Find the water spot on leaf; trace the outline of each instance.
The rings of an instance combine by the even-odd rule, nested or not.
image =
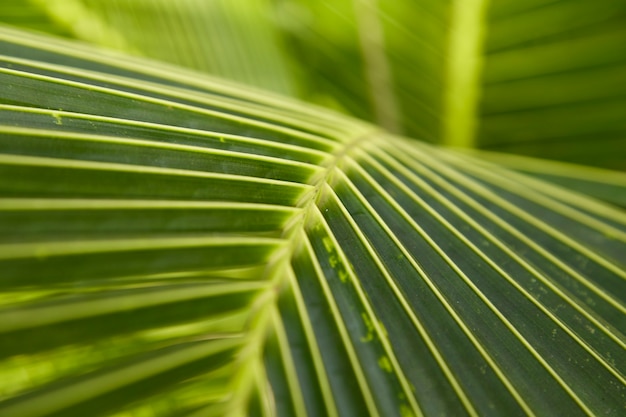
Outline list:
[[[361,316],[367,329],[367,333],[363,338],[362,336],[361,341],[365,343],[368,342],[372,341],[374,338],[374,327],[367,313],[363,312],[362,311]]]
[[[328,253],[334,252],[334,245],[330,237],[327,236],[322,239],[322,243],[323,242],[325,248]]]
[[[54,123],[57,125],[61,125],[63,124],[61,115],[53,111],[52,116],[54,119]]]
[[[380,357],[378,361],[379,367],[383,370],[388,373],[393,373],[393,369],[391,363],[389,359],[386,355],[384,355]]]
[[[415,417],[415,413],[413,411],[409,406],[405,404],[401,404],[400,407],[400,413],[402,417]]]

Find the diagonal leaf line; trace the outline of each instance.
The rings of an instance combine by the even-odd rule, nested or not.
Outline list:
[[[254,378],[255,388],[258,393],[261,404],[261,412],[263,417],[272,417],[275,413],[275,404],[270,399],[271,388],[269,385],[267,373],[266,369],[262,362],[258,361],[254,366],[255,367],[254,374]],[[207,413],[197,412],[187,417],[206,417]],[[224,415],[227,413],[219,413]],[[212,414],[217,416],[219,414]],[[232,415],[236,416],[238,415],[234,414]]]
[[[626,226],[626,220],[621,211],[614,206],[600,201],[593,200],[584,195],[563,188],[545,181],[538,180],[528,175],[520,175],[510,170],[500,172],[512,180],[531,188],[536,192],[541,193],[549,197],[560,201],[579,210],[583,210],[595,214],[620,225]]]
[[[575,297],[551,281],[543,274],[517,254],[457,206],[412,173],[383,152],[377,152],[377,157],[387,162],[421,188],[425,190],[479,232],[493,244],[503,251],[556,294],[566,303],[575,309],[583,316],[593,323],[608,336],[626,350],[626,342],[619,332],[610,325],[595,317],[593,313],[584,308],[584,304],[574,302]],[[386,171],[378,162],[364,154],[363,159],[367,159],[383,173],[387,178],[405,191],[412,199],[425,207],[429,207],[413,191]],[[475,252],[496,269],[500,270],[495,261],[491,260],[483,251],[464,237],[462,233],[448,223],[445,219],[441,218],[440,222],[447,225],[446,227],[460,239],[475,247]],[[522,292],[540,308],[545,309],[532,295],[521,288],[517,282],[507,275],[502,275],[509,278],[512,285]],[[452,191],[452,187],[440,181],[439,184],[445,187],[448,191]],[[420,170],[424,176],[435,177],[425,171]],[[437,212],[429,208],[434,216],[441,217]],[[565,330],[569,332],[566,326],[562,326]]]
[[[529,342],[525,338],[520,332],[493,304],[471,280],[441,248],[405,213],[402,213],[407,217],[407,221],[411,220],[414,228],[420,233],[457,274],[473,291],[483,302],[488,307],[531,354],[550,374],[578,405],[583,410],[589,415],[594,415],[587,406],[564,380]]]
[[[572,176],[581,179],[611,184],[621,186],[626,182],[626,173],[619,171],[614,171],[596,167],[574,164],[552,160],[547,160],[519,155],[505,153],[485,151],[479,151],[475,155],[483,158],[474,158],[472,161],[484,166],[492,166],[491,160],[498,161],[504,166],[510,168],[514,168],[503,171],[520,179],[528,179],[532,178],[514,173],[518,169],[523,170],[529,168],[529,164],[533,172],[539,172],[547,174],[562,175]],[[470,152],[455,152],[456,156],[463,157],[467,155],[472,155],[473,151],[467,150]],[[554,188],[561,189],[560,187],[552,187]]]
[[[284,284],[287,278],[288,264],[287,260],[291,255],[291,250],[288,249],[287,240],[281,239],[284,244],[281,250],[275,251],[272,257],[268,262],[263,273],[263,280],[267,280],[271,284],[259,293],[252,305],[252,311],[251,318],[247,325],[249,343],[240,350],[237,366],[232,382],[232,392],[236,394],[229,400],[228,410],[225,415],[241,416],[258,384],[258,375],[259,369],[263,368],[261,353],[263,350],[263,346],[269,331],[280,332],[282,329],[275,327],[282,322],[276,320],[276,306],[277,288]],[[285,367],[291,377],[290,387],[293,383],[298,384],[297,377],[293,375],[293,362]],[[303,410],[303,404],[299,408]]]
[[[304,228],[312,211],[317,209],[315,206],[321,197],[321,190],[329,181],[335,168],[341,165],[342,159],[346,157],[351,150],[363,143],[371,140],[377,136],[380,132],[377,128],[363,135],[355,135],[341,147],[327,157],[321,164],[323,171],[318,172],[309,179],[308,184],[312,186],[312,190],[303,194],[299,201],[297,202],[296,207],[303,209],[304,214],[301,219],[293,223],[285,229],[284,237],[288,237],[292,235],[300,228]]]
[[[246,335],[247,341],[238,352],[238,357],[235,366],[234,374],[231,380],[231,388],[230,390],[233,394],[229,400],[228,408],[231,409],[224,414],[236,416],[242,414],[254,389],[256,379],[254,375],[262,365],[261,353],[263,344],[267,335],[268,330],[271,329],[271,313],[275,296],[272,286],[265,290],[259,293],[251,308],[250,317],[246,327],[247,334]]]
[[[83,78],[83,83],[105,88],[118,87],[124,87],[128,90],[118,89],[114,90],[134,94],[139,94],[156,99],[175,101],[180,100],[190,101],[187,103],[176,101],[181,104],[209,110],[213,109],[218,110],[235,111],[240,115],[252,116],[266,118],[268,122],[281,123],[297,131],[306,132],[316,131],[315,135],[328,139],[332,139],[339,133],[336,128],[332,130],[321,130],[319,125],[314,125],[305,120],[300,120],[292,115],[286,117],[274,109],[270,112],[267,108],[241,101],[230,100],[217,96],[206,97],[207,93],[201,93],[191,90],[184,90],[173,87],[161,85],[144,81],[132,80],[110,74],[104,75],[93,71],[79,70],[64,66],[0,55],[2,61],[44,71],[52,71],[56,73],[56,77],[62,79],[66,76],[70,76]],[[162,95],[160,97],[152,96],[147,93]],[[294,125],[294,118],[297,122],[297,129]],[[202,105],[210,106],[210,108],[201,107]],[[220,109],[216,109],[219,104]],[[104,83],[104,85],[95,83]]]
[[[505,154],[486,152],[481,152],[477,155],[483,159],[475,158],[470,161],[487,167],[494,168],[489,162],[495,157],[499,165],[503,164],[506,169],[498,171],[501,175],[509,178],[514,181],[533,189],[536,193],[540,193],[554,199],[562,202],[579,210],[593,213],[610,221],[626,225],[622,211],[613,206],[600,201],[593,200],[584,195],[535,178],[530,175],[518,174],[517,170],[524,172],[553,175],[566,178],[571,177],[583,180],[595,181],[604,184],[611,184],[618,187],[623,188],[622,184],[626,184],[626,174],[610,171],[597,173],[597,178],[585,178],[586,166],[561,164],[565,167],[560,169],[556,167],[552,168],[551,164],[557,164],[556,162],[531,158],[513,157]],[[589,176],[594,177],[595,170],[590,170]],[[544,165],[549,165],[544,171]]]
[[[286,242],[282,239],[258,237],[223,236],[191,237],[164,237],[154,240],[147,240],[142,238],[81,241],[67,241],[32,243],[15,243],[8,245],[0,245],[0,260],[36,257],[40,259],[59,256],[108,252],[118,252],[183,248],[201,247],[254,246],[259,245],[278,248],[287,246]]]
[[[357,135],[335,153],[327,158],[323,164],[323,171],[319,172],[310,179],[309,184],[313,184],[313,190],[303,196],[297,204],[297,207],[303,210],[304,216],[294,216],[283,234],[287,241],[298,241],[300,231],[304,231],[307,217],[313,212],[317,211],[315,204],[320,195],[320,190],[328,179],[334,167],[339,163],[348,150],[365,140],[369,140],[372,135],[367,135],[359,136]],[[276,276],[280,277],[276,285],[281,285],[289,275],[283,268],[283,273]],[[375,407],[370,401],[371,395],[369,392],[364,392],[364,397],[368,403],[368,408]],[[270,307],[267,300],[262,304],[268,307],[263,307],[264,312]],[[339,330],[347,338],[347,330]],[[326,296],[331,297],[328,289],[324,287],[326,291]],[[274,262],[281,262],[279,258],[275,258]],[[359,379],[364,378],[358,371],[356,375],[361,375]],[[354,359],[353,366],[359,362]],[[364,384],[362,381],[361,387],[363,390]],[[246,388],[245,392],[249,392],[249,388]],[[353,352],[349,348],[347,352]],[[353,357],[354,353],[348,355]],[[310,259],[316,259],[314,256]],[[238,380],[241,380],[241,375]]]
[[[335,196],[336,203],[340,206],[346,219],[357,234],[361,242],[367,249],[373,261],[376,263],[379,270],[384,276],[387,283],[390,287],[405,312],[420,335],[428,346],[430,351],[437,360],[438,364],[443,371],[454,390],[461,400],[469,415],[478,415],[465,393],[430,336],[418,317],[416,316],[402,292],[398,287],[379,257],[364,233],[351,217],[337,196]],[[427,279],[427,275],[417,263],[375,210],[344,173],[341,178],[363,205],[367,207],[369,213],[378,221],[380,225],[394,242],[396,246],[411,263],[413,267],[425,281],[431,282]],[[394,367],[399,375],[403,375],[398,362],[392,355]],[[357,163],[352,163],[350,168],[359,170],[363,174],[367,175]]]
[[[557,16],[567,15],[567,10],[571,14],[584,14],[587,19],[572,19],[571,25],[551,25],[543,30],[524,31],[516,37],[503,36],[504,42],[497,43],[488,49],[488,53],[497,53],[501,50],[516,49],[531,41],[544,41],[545,37],[549,38],[587,25],[600,23],[623,10],[621,2],[600,2],[596,4],[590,4],[581,0],[564,4],[559,2],[533,5],[534,7],[508,15],[495,17],[491,23],[493,31],[498,31],[507,26],[518,26],[520,21],[538,29],[541,26],[536,26],[539,22],[549,20]],[[491,40],[495,40],[499,37],[495,37]]]
[[[416,177],[415,173],[410,171],[383,154],[378,157],[387,161],[409,178],[418,186],[428,191],[430,195],[436,198],[459,216],[469,223],[492,243],[504,251],[547,286],[552,289],[555,293],[559,294],[562,299],[576,309],[590,320],[596,323],[598,327],[606,331],[612,327],[607,324],[602,324],[595,319],[592,314],[583,309],[581,304],[570,301],[576,298],[568,294],[566,290],[561,289],[556,285],[551,282],[542,274],[497,238],[459,208],[423,181]],[[419,166],[415,159],[408,160],[403,156],[392,149],[386,150],[397,158],[411,164],[420,174],[431,179],[451,193],[458,197],[463,201],[469,203],[472,199],[455,187],[425,168]],[[616,329],[612,329],[606,334],[613,338],[617,337],[613,334]],[[392,181],[404,188],[404,185],[395,179],[389,176]],[[623,345],[624,341],[616,339],[615,339],[619,343]]]
[[[92,210],[96,211],[103,210],[130,209],[142,210],[147,209],[183,209],[187,210],[200,209],[256,210],[270,212],[278,212],[295,215],[303,210],[296,207],[258,203],[236,202],[208,201],[144,200],[93,199],[66,199],[62,198],[54,199],[30,198],[0,198],[0,211],[45,211],[68,210]]]
[[[148,66],[145,58],[136,58],[106,50],[94,52],[93,48],[84,47],[78,44],[59,39],[46,37],[45,42],[41,42],[41,37],[34,34],[16,30],[8,27],[0,27],[0,38],[13,44],[35,49],[48,51],[63,56],[80,59],[149,76],[155,77],[161,80],[173,81],[179,85],[185,85],[201,91],[208,91],[257,103],[288,111],[295,115],[310,115],[312,106],[308,104],[303,105],[301,101],[291,99],[285,96],[249,87],[243,88],[241,85],[222,78],[218,79],[205,73],[201,73],[185,69],[159,61],[150,61]],[[348,119],[327,111],[316,111],[313,120],[324,121],[331,126],[359,127],[364,124],[353,119]]]
[[[505,372],[501,369],[466,324],[462,318],[454,309],[414,257],[399,240],[396,235],[376,212],[376,210],[372,207],[349,179],[345,176],[345,181],[359,199],[367,208],[370,213],[375,217],[387,234],[394,242],[397,248],[401,250],[404,256],[410,263],[457,324],[491,367],[519,404],[530,415],[534,414],[506,376]],[[476,411],[448,365],[422,324],[412,311],[400,289],[391,281],[394,290],[414,325],[427,344],[434,357],[438,359],[438,363],[470,414],[476,415]],[[428,239],[427,235],[421,228],[387,192],[361,167],[355,163],[352,168],[359,171],[368,181],[396,210],[419,234]],[[358,159],[369,159],[365,153],[358,153]],[[434,241],[429,243],[433,245]]]
[[[414,396],[409,382],[401,368],[398,360],[387,338],[384,336],[385,332],[375,314],[374,308],[368,300],[364,290],[362,289],[358,279],[350,270],[348,273],[368,315],[387,356],[390,360],[395,373],[414,412],[419,415],[422,413]],[[379,270],[384,276],[388,284],[392,284],[393,280],[363,233],[331,187],[327,185],[326,190],[326,194],[332,198],[340,209],[343,216],[358,236],[360,241],[367,249],[372,260],[376,263]],[[394,292],[397,296],[401,296],[396,290],[398,289],[393,285]],[[405,306],[404,299],[400,297],[401,303]],[[345,258],[345,253],[339,255]],[[348,262],[347,257],[344,262]]]
[[[544,112],[546,113],[551,112],[559,117],[566,117],[565,113],[577,108],[585,106],[589,108],[597,107],[601,108],[608,104],[609,109],[612,103],[619,103],[622,99],[624,93],[619,91],[611,90],[600,90],[601,86],[591,94],[572,98],[544,103],[539,102],[527,104],[514,87],[509,87],[510,92],[505,90],[507,86],[499,85],[487,89],[486,94],[492,94],[498,96],[504,95],[503,90],[510,96],[517,96],[517,100],[512,105],[492,110],[488,107],[483,107],[480,117],[486,120],[491,121],[518,115],[540,115]],[[616,78],[615,83],[622,83],[624,79],[623,75],[624,67],[610,68],[619,73],[618,77],[612,76]],[[609,78],[612,74],[600,73],[598,74],[588,74],[587,77],[591,78]],[[565,78],[565,73],[559,73],[558,78]],[[525,86],[529,89],[539,88],[532,86]],[[546,84],[550,83],[552,81],[546,80]]]
[[[286,229],[287,236],[291,235],[293,240],[297,235],[294,232],[305,225],[309,219],[313,210],[318,213],[318,217],[323,221],[323,218],[315,204],[322,198],[324,188],[328,183],[335,169],[343,163],[343,159],[348,155],[350,151],[365,142],[370,141],[379,133],[375,130],[365,135],[356,136],[348,142],[339,150],[333,153],[332,158],[328,158],[323,164],[325,171],[316,175],[310,179],[310,183],[314,184],[315,190],[309,195],[305,194],[297,205],[305,210],[305,216],[299,221]],[[412,403],[412,407],[420,416],[421,414],[412,395],[411,390],[406,388],[406,381],[403,381],[405,392]],[[324,222],[330,237],[332,233],[327,224],[324,220]],[[367,302],[362,293],[359,298],[364,301],[367,309]],[[393,357],[387,346],[386,350],[391,357]],[[375,326],[378,326],[378,322],[374,319]],[[342,251],[339,257],[345,257]],[[369,404],[367,408],[375,406],[373,404]],[[355,286],[358,285],[355,280]],[[365,394],[367,399],[367,392]]]
[[[202,117],[208,117],[219,120],[225,120],[234,123],[239,123],[245,125],[268,129],[269,131],[278,132],[302,139],[313,145],[333,148],[337,146],[337,142],[326,139],[287,128],[274,125],[264,122],[253,120],[216,111],[196,107],[162,99],[158,99],[138,94],[130,93],[108,88],[77,82],[26,72],[4,68],[0,68],[0,74],[5,74],[22,78],[35,80],[60,85],[82,89],[89,91],[96,92],[130,100],[163,106],[163,107],[177,109],[190,112]]]
[[[604,357],[590,346],[573,331],[567,325],[526,290],[485,253],[418,196],[398,180],[367,154],[362,154],[361,158],[366,159],[382,173],[386,178],[395,183],[417,203],[426,209],[457,238],[467,245],[484,261],[530,301],[602,365],[621,382],[626,384],[626,380],[619,370],[609,364]],[[569,304],[600,329],[623,349],[626,349],[626,342],[583,309],[577,303],[573,303],[569,297],[561,291],[550,286],[561,298],[565,302]],[[455,213],[471,224],[493,243],[502,248],[507,248],[494,237],[490,235],[468,217],[456,207]],[[546,280],[543,276],[516,256],[510,250],[506,250],[509,255],[540,280]],[[395,207],[406,220],[412,223],[415,228],[420,234],[425,233],[400,206]],[[436,191],[419,182],[420,186],[424,188],[429,194],[441,201],[445,200]],[[374,185],[376,180],[369,178],[372,183],[389,201],[393,201],[391,196],[379,185]],[[418,185],[418,179],[412,176],[413,181]],[[385,159],[384,155],[380,154],[379,157]],[[454,206],[448,202],[449,208]],[[408,176],[412,173],[404,172]],[[365,172],[363,176],[369,176]],[[400,166],[397,171],[401,171]]]
[[[354,347],[352,343],[342,315],[325,278],[324,273],[309,239],[304,230],[302,230],[300,238],[308,255],[313,262],[317,279],[323,290],[326,299],[331,309],[331,314],[336,318],[335,322],[343,344],[349,357],[352,368],[357,378],[357,383],[363,395],[368,411],[371,416],[380,416],[373,399],[372,393],[367,383],[367,379]],[[328,235],[330,239],[335,240],[333,244],[338,245],[328,225],[319,211],[313,210],[311,215],[315,216]]]
[[[235,347],[243,342],[239,338],[191,343],[170,352],[165,352],[153,358],[138,361],[122,368],[113,370],[96,375],[86,380],[76,382],[65,387],[45,393],[39,393],[36,401],[32,401],[29,397],[23,400],[5,404],[0,410],[3,414],[24,417],[37,416],[61,410],[72,405],[163,372]]]
[[[305,335],[312,353],[313,363],[318,379],[318,383],[326,406],[325,409],[329,417],[338,417],[338,413],[332,393],[330,389],[329,375],[324,368],[324,362],[312,327],[311,318],[307,311],[306,307],[297,278],[292,268],[288,270],[289,286],[293,292],[297,308],[299,321],[303,327]]]
[[[141,148],[148,148],[186,152],[192,154],[201,154],[237,158],[246,161],[277,165],[277,166],[286,165],[284,166],[303,168],[317,168],[316,165],[300,162],[292,161],[287,159],[247,153],[195,146],[128,138],[71,132],[63,132],[25,128],[6,127],[0,125],[0,133],[11,134],[18,136],[31,136],[49,139],[64,139],[82,142],[99,143]],[[145,165],[127,164],[138,166],[151,166]],[[190,168],[189,171],[197,171]]]
[[[7,146],[0,159],[5,197],[0,200],[0,229],[10,232],[0,239],[0,264],[7,269],[8,292],[0,298],[0,333],[28,332],[23,353],[18,341],[5,339],[8,357],[10,378],[19,370],[18,385],[0,403],[0,414],[25,416],[71,413],[120,393],[140,401],[112,401],[128,414],[180,412],[191,415],[268,416],[284,413],[304,417],[326,408],[331,417],[356,409],[370,415],[423,415],[433,403],[449,401],[467,415],[494,412],[500,403],[527,415],[549,411],[592,414],[619,409],[626,380],[620,360],[626,341],[619,321],[626,309],[619,292],[626,277],[618,252],[626,238],[622,211],[470,157],[402,140],[364,122],[297,101],[171,66],[0,27],[0,55],[0,68],[0,78],[7,82],[6,102],[26,105],[0,104],[0,132]],[[433,68],[452,67],[456,89],[474,100],[481,64],[474,50],[468,79],[456,59],[464,55],[460,31],[441,43],[433,42],[426,57],[410,58],[389,51],[391,58],[423,72],[420,91],[398,90],[398,98],[425,117],[401,121],[427,138],[439,135],[442,127],[436,110],[443,105],[464,123],[450,131],[462,140],[474,134],[494,141],[509,119],[486,120],[476,132],[465,131],[477,102],[463,110],[450,104],[455,97],[439,97],[441,77]],[[480,40],[481,24],[497,20],[494,31],[508,35],[503,23],[542,14],[542,7],[524,5],[519,16],[482,16],[487,4],[497,12],[517,6],[469,0],[479,7],[462,17],[463,1],[453,0],[453,9],[429,0],[416,8],[424,13],[414,40],[435,32],[443,38],[463,22],[471,26],[469,43],[487,50],[504,46]],[[87,345],[78,332],[69,340],[53,333],[56,325],[105,322],[118,312],[149,315],[171,304],[210,307],[200,319],[186,320],[126,333],[112,321],[113,346]],[[188,386],[214,378],[195,363],[219,367],[220,396],[189,397]],[[424,369],[438,381],[422,385],[410,359],[412,339],[431,362]],[[208,27],[193,15],[189,29],[210,34],[236,29],[227,17]],[[299,19],[300,10],[287,10],[306,30],[292,35],[326,41],[316,22]],[[257,49],[244,57],[237,48],[226,51],[228,59],[242,60],[241,74],[254,74]],[[158,0],[156,11],[173,10],[168,28],[184,24],[183,5]],[[420,307],[402,270],[411,274],[440,318]],[[215,53],[195,41],[189,50],[171,53],[198,62]],[[149,392],[152,382],[181,371],[189,381],[164,381],[158,399]],[[344,16],[343,5],[320,5],[339,16],[341,25],[354,25],[354,16]],[[524,38],[545,41],[540,32],[502,38],[516,49]],[[453,45],[451,62],[436,60],[431,52]],[[238,299],[242,304],[226,319],[220,305]],[[133,350],[141,353],[135,362],[109,367]],[[403,23],[381,10],[385,31]],[[178,32],[160,46],[166,50],[189,35]],[[609,0],[589,18],[594,22],[617,2]],[[313,93],[325,98],[327,85],[311,85]],[[393,319],[388,310],[400,315],[388,334],[384,326]],[[550,219],[581,228],[560,230]],[[471,304],[449,298],[456,293],[470,297]],[[32,356],[26,347],[29,342],[42,344]],[[231,3],[217,0],[217,16]],[[375,366],[382,353],[390,368]],[[364,331],[376,341],[359,344]],[[185,311],[163,312],[166,321]],[[449,339],[462,342],[463,349],[445,344]],[[337,86],[337,91],[349,91],[358,84]],[[322,83],[337,85],[332,73]],[[560,331],[549,339],[550,324]],[[496,338],[485,323],[502,332]],[[485,109],[494,107],[487,94]],[[379,6],[393,11],[400,5]]]
[[[447,187],[451,193],[495,223],[503,229],[515,236],[541,255],[548,259],[581,284],[599,296],[621,312],[626,313],[626,306],[624,306],[610,294],[585,277],[547,250],[527,237],[524,233],[513,227],[487,210],[473,199],[457,188],[449,185]],[[442,165],[433,164],[433,168],[445,173],[449,177],[454,178],[464,183],[468,179],[465,177],[461,177],[457,172],[453,171]],[[398,158],[415,166],[415,160],[407,160],[401,153],[395,152],[392,148],[387,150]],[[397,144],[408,154],[413,154],[412,150],[401,143]],[[432,178],[444,187],[446,182]],[[492,194],[487,194],[487,198],[497,198]],[[426,163],[426,158],[420,154],[419,157]]]
[[[267,283],[261,282],[239,281],[241,282],[218,283],[194,285],[167,285],[160,288],[150,288],[139,290],[113,291],[111,295],[106,293],[95,296],[83,296],[79,298],[59,299],[50,305],[41,304],[30,307],[22,306],[0,310],[0,333],[48,325],[59,322],[75,320],[102,315],[171,303],[235,293],[257,291],[267,287]]]
[[[526,199],[534,202],[561,215],[593,228],[622,241],[626,241],[626,232],[618,229],[591,217],[577,210],[560,203],[554,199],[539,193],[517,186],[522,180],[528,180],[527,176],[516,174],[508,170],[498,170],[497,175],[494,171],[495,167],[482,163],[468,164],[470,158],[466,158],[448,153],[443,158],[463,170],[472,172],[480,178],[505,189],[515,189],[517,194]],[[506,178],[508,175],[511,179]]]
[[[593,283],[589,282],[581,275],[555,257],[527,238],[521,233],[497,217],[492,215],[470,197],[457,188],[443,180],[424,168],[420,168],[413,159],[410,160],[391,149],[386,150],[399,159],[411,164],[415,169],[423,175],[428,177],[465,203],[476,209],[491,220],[520,239],[543,256],[548,259],[569,275],[589,288],[601,297],[611,303],[611,305],[621,311],[624,310],[618,300],[613,300],[610,295],[595,287]],[[542,283],[551,288],[558,294],[563,294],[562,298],[584,315],[590,318],[594,316],[586,312],[579,303],[571,303],[572,296],[565,296],[568,292],[559,288],[559,286],[549,281],[547,276],[545,276],[532,267],[520,257],[506,247],[506,245],[497,238],[486,231],[483,235],[487,237],[491,236],[490,241],[497,245],[519,261],[527,270],[532,272]],[[413,174],[404,170],[409,177],[415,178]],[[608,326],[604,324],[598,327],[605,330]],[[617,330],[611,329],[611,332],[607,333],[611,337],[612,332]],[[455,211],[460,212],[463,210],[455,208]],[[450,203],[450,208],[455,206]],[[463,218],[469,218],[467,215]],[[480,230],[484,229],[480,226]]]
[[[155,129],[166,132],[180,133],[208,139],[254,145],[275,149],[297,152],[302,154],[306,154],[320,158],[325,158],[328,154],[322,151],[297,145],[263,139],[209,131],[177,126],[159,124],[148,122],[87,114],[77,113],[59,110],[42,109],[10,105],[0,104],[0,110],[18,111],[22,113],[37,115],[46,115],[50,116],[51,120],[56,120],[66,118],[80,119],[88,121],[94,121],[112,123],[122,126],[134,126],[149,129]],[[211,142],[207,142],[207,148],[214,149]],[[57,132],[57,130],[50,130],[50,132]]]
[[[211,178],[215,179],[236,180],[261,184],[270,184],[306,190],[311,187],[306,184],[302,184],[278,180],[247,176],[195,171],[181,169],[146,166],[129,165],[120,163],[91,161],[29,156],[0,154],[0,165],[31,166],[42,166],[47,167],[110,171],[175,176],[182,177]]]
[[[271,313],[272,327],[277,339],[280,352],[281,353],[280,358],[286,371],[287,384],[291,395],[291,399],[294,403],[295,411],[296,413],[294,417],[305,417],[307,415],[301,388],[296,371],[294,361],[291,352],[285,329],[281,318],[276,308],[273,308]]]

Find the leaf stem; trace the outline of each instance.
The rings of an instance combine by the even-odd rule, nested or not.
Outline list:
[[[485,34],[485,16],[487,8],[488,0],[453,0],[451,14],[447,69],[447,86],[444,94],[443,141],[444,145],[459,147],[473,147],[476,137],[477,115],[478,102],[480,94],[480,76],[482,69],[482,51]]]
[[[358,35],[361,49],[365,63],[365,70],[372,104],[377,122],[388,131],[395,133],[401,133],[401,128],[399,120],[399,110],[393,88],[392,72],[385,51],[384,31],[380,21],[377,0],[353,0]]]

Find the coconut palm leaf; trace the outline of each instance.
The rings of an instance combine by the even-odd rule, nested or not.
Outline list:
[[[480,157],[497,163],[510,169],[539,178],[545,181],[551,182],[575,191],[626,208],[626,195],[623,191],[623,184],[626,184],[626,176],[623,172],[606,170],[600,168],[577,165],[561,162],[526,157],[517,155],[480,151]],[[522,181],[527,185],[548,192],[548,187],[544,182],[536,183],[528,178],[515,176],[515,181]],[[560,194],[558,188],[549,190],[554,195]]]
[[[526,177],[479,158],[451,152],[389,134],[369,124],[314,107],[153,62],[125,57],[2,27],[0,31],[0,196],[0,306],[0,416],[158,415],[284,415],[623,415],[626,395],[625,278],[626,223],[623,210]],[[622,194],[625,184],[612,184]]]
[[[537,156],[624,170],[626,150],[624,136],[626,41],[626,3],[620,0],[594,0],[556,1],[550,0],[434,1],[430,0],[379,2],[375,0],[248,0],[244,2],[183,0],[174,2],[162,0],[6,0],[0,8],[0,20],[38,28],[183,65],[339,109],[394,131],[427,141]]]
[[[183,0],[178,2],[145,0],[113,0],[109,1],[71,0],[33,1],[7,0],[0,6],[0,20],[11,24],[64,35],[137,55],[149,56],[161,60],[285,94],[296,94],[294,82],[289,74],[287,59],[278,41],[278,33],[263,10],[270,4],[265,0],[248,0],[244,2]]]

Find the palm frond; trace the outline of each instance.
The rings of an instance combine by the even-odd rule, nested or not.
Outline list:
[[[426,141],[515,153],[618,169],[624,169],[624,84],[626,7],[621,0],[531,1],[406,1],[344,0],[322,1],[294,0],[249,0],[243,3],[222,1],[100,0],[10,1],[0,7],[0,21],[50,31],[204,71],[339,109],[389,129]]]
[[[489,160],[513,170],[544,180],[538,183],[527,177],[519,176],[514,176],[515,181],[521,181],[526,185],[548,193],[557,198],[571,199],[576,197],[563,192],[557,188],[549,188],[544,181],[555,183],[570,190],[596,198],[622,207],[626,206],[624,187],[626,183],[626,176],[623,172],[607,170],[601,168],[584,166],[561,162],[538,159],[517,155],[480,151],[480,158]]]
[[[2,293],[0,315],[0,414],[13,416],[156,415],[332,415],[621,415],[626,397],[626,278],[623,257],[626,247],[626,224],[623,210],[562,190],[554,194],[547,185],[472,156],[462,155],[388,134],[373,126],[320,109],[151,62],[106,54],[68,43],[4,28],[0,30],[0,79],[4,87],[0,107],[0,259]]]

